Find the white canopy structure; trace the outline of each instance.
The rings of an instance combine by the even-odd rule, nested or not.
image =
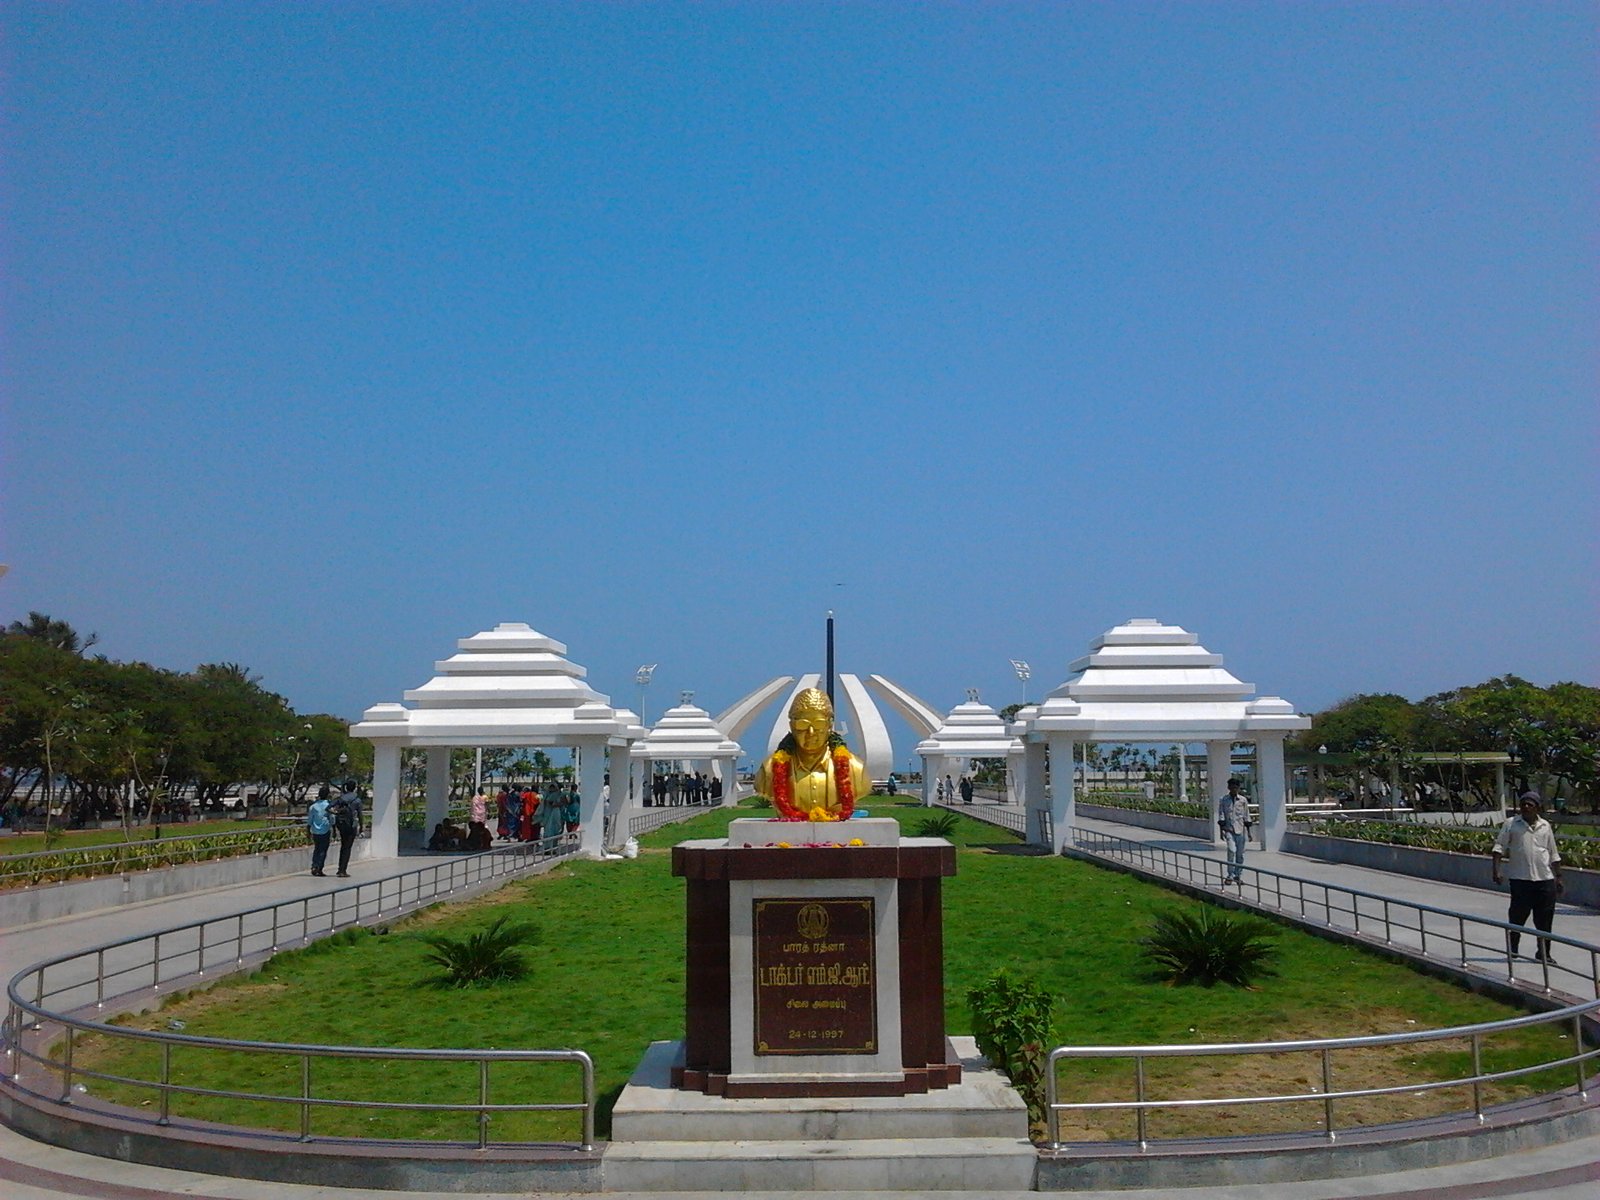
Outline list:
[[[937,729],[916,747],[916,752],[923,760],[923,798],[925,805],[932,802],[936,781],[948,773],[955,781],[968,771],[974,758],[1002,758],[1006,760],[1006,803],[1015,803],[1015,781],[1019,777],[1024,751],[1022,740],[1010,733],[998,713],[980,700],[976,689],[968,689],[968,701],[953,708]]]
[[[742,752],[740,745],[725,736],[708,712],[690,703],[691,694],[686,693],[680,705],[668,710],[647,736],[633,743],[629,756],[630,771],[626,781],[613,772],[612,791],[614,802],[611,842],[618,847],[628,838],[629,815],[641,805],[649,793],[652,762],[672,762],[684,764],[679,769],[692,772],[698,769],[696,764],[709,764],[722,781],[722,803],[726,806],[737,803],[737,761]]]
[[[1153,620],[1137,619],[1117,626],[1093,641],[1088,655],[1069,664],[1070,676],[1041,703],[1022,709],[1012,730],[1025,742],[1023,794],[1029,817],[1029,836],[1059,849],[1069,838],[1075,812],[1073,764],[1078,744],[1108,742],[1205,743],[1214,825],[1216,801],[1229,772],[1233,742],[1253,742],[1256,749],[1257,785],[1263,843],[1270,850],[1280,849],[1286,823],[1287,786],[1282,745],[1288,733],[1310,727],[1310,718],[1300,716],[1288,702],[1276,696],[1254,698],[1254,685],[1240,681],[1223,668],[1221,656],[1208,652],[1191,632]]]
[[[632,711],[610,707],[609,699],[582,682],[587,670],[565,658],[567,647],[521,623],[505,623],[457,642],[458,653],[435,664],[437,676],[403,696],[416,707],[383,702],[368,709],[350,732],[375,744],[370,853],[381,858],[398,853],[400,758],[402,747],[427,747],[426,793],[428,827],[446,816],[449,787],[449,754],[452,747],[569,747],[575,750],[581,810],[579,852],[598,857],[604,850],[602,790],[608,748],[619,767],[627,762],[626,747],[645,734]],[[614,777],[624,779],[627,771],[618,769]]]

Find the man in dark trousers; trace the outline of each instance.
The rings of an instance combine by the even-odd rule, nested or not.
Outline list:
[[[1519,813],[1504,824],[1491,850],[1492,878],[1497,885],[1501,882],[1503,860],[1509,881],[1510,902],[1507,920],[1512,925],[1523,926],[1531,912],[1537,929],[1546,933],[1551,931],[1557,895],[1563,890],[1562,867],[1553,828],[1542,816],[1542,800],[1537,792],[1527,791],[1519,799]],[[1539,938],[1535,958],[1540,961],[1552,961],[1548,939]],[[1513,957],[1517,954],[1521,935],[1511,931],[1508,935],[1508,950]]]
[[[334,829],[340,840],[339,861],[337,875],[341,878],[349,877],[348,867],[353,844],[362,827],[362,806],[355,780],[346,780],[343,791],[331,807],[334,820]]]
[[[963,804],[970,805],[973,801],[974,787],[972,777],[964,775],[959,784],[959,789]]]

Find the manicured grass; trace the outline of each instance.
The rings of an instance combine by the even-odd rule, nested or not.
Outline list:
[[[718,836],[742,809],[715,811],[645,837],[639,859],[628,862],[574,862],[461,906],[435,908],[382,933],[360,932],[278,957],[248,980],[229,982],[128,1023],[154,1029],[181,1017],[188,1033],[272,1041],[426,1047],[582,1048],[595,1059],[604,1137],[612,1104],[650,1041],[681,1037],[684,1003],[682,882],[670,876],[670,845],[689,838]],[[1067,1044],[1133,1044],[1249,1041],[1413,1030],[1499,1019],[1512,1013],[1504,1006],[1354,949],[1284,926],[1276,927],[1280,972],[1255,990],[1172,988],[1157,981],[1139,958],[1137,942],[1159,910],[1200,904],[1128,876],[1072,860],[1030,854],[1009,834],[962,816],[953,839],[961,846],[958,876],[945,882],[946,1013],[951,1033],[969,1031],[966,991],[999,968],[1034,978],[1057,997],[1054,1037]],[[425,934],[480,931],[498,916],[535,923],[543,935],[527,979],[478,990],[430,990]],[[476,1097],[476,1069],[380,1062],[315,1063],[315,1095],[393,1100]],[[196,1086],[253,1087],[272,1094],[298,1094],[298,1059],[179,1052],[173,1058],[174,1080]],[[1300,1079],[1321,1081],[1319,1062],[1228,1058],[1149,1068],[1154,1095],[1175,1094],[1195,1080],[1280,1078],[1282,1090],[1307,1090]],[[314,1117],[313,1132],[471,1139],[475,1132],[470,1118],[333,1108]],[[1466,1048],[1421,1047],[1421,1053],[1388,1051],[1340,1065],[1336,1087],[1403,1070],[1419,1080],[1464,1070]],[[571,1068],[539,1065],[515,1080],[495,1070],[493,1095],[501,1100],[574,1100],[577,1080]],[[1131,1061],[1095,1061],[1063,1073],[1068,1098],[1131,1098]],[[179,1097],[173,1112],[298,1130],[297,1110]],[[574,1139],[578,1122],[569,1115],[519,1114],[494,1118],[498,1140]],[[78,1063],[152,1079],[157,1057],[143,1048],[96,1046],[92,1038],[77,1047]],[[1486,1066],[1509,1066],[1553,1045],[1556,1034],[1520,1034],[1488,1049]],[[1287,1118],[1253,1110],[1206,1110],[1204,1129],[1275,1128]],[[1416,1115],[1462,1105],[1461,1097],[1430,1094],[1381,1107],[1351,1105],[1350,1113]],[[876,799],[864,807],[914,828],[926,810]],[[1071,1136],[1128,1136],[1130,1122],[1100,1120],[1072,1129]],[[150,1093],[90,1081],[91,1090],[134,1105],[150,1100]],[[1156,1115],[1151,1129],[1160,1136],[1192,1130],[1193,1122]]]

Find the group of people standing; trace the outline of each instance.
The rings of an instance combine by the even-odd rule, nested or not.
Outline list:
[[[531,785],[519,792],[506,785],[502,786],[496,801],[498,818],[497,835],[499,839],[526,842],[556,837],[563,832],[576,832],[580,825],[581,803],[576,787],[548,784],[542,794]],[[487,820],[487,798],[480,793],[473,800],[474,821]],[[478,816],[480,799],[484,802],[482,818]]]
[[[720,803],[723,793],[722,781],[714,776],[709,778],[704,773],[668,772],[653,775],[643,799],[644,806],[664,807],[669,806],[715,804]]]

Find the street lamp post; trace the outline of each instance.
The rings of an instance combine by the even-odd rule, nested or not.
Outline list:
[[[1022,687],[1022,703],[1025,708],[1027,704],[1027,683],[1031,676],[1031,669],[1028,662],[1011,658],[1010,663]]]
[[[639,714],[641,726],[648,728],[645,709],[645,690],[652,680],[653,673],[658,664],[647,664],[639,667],[635,675],[635,681],[639,689]]]

